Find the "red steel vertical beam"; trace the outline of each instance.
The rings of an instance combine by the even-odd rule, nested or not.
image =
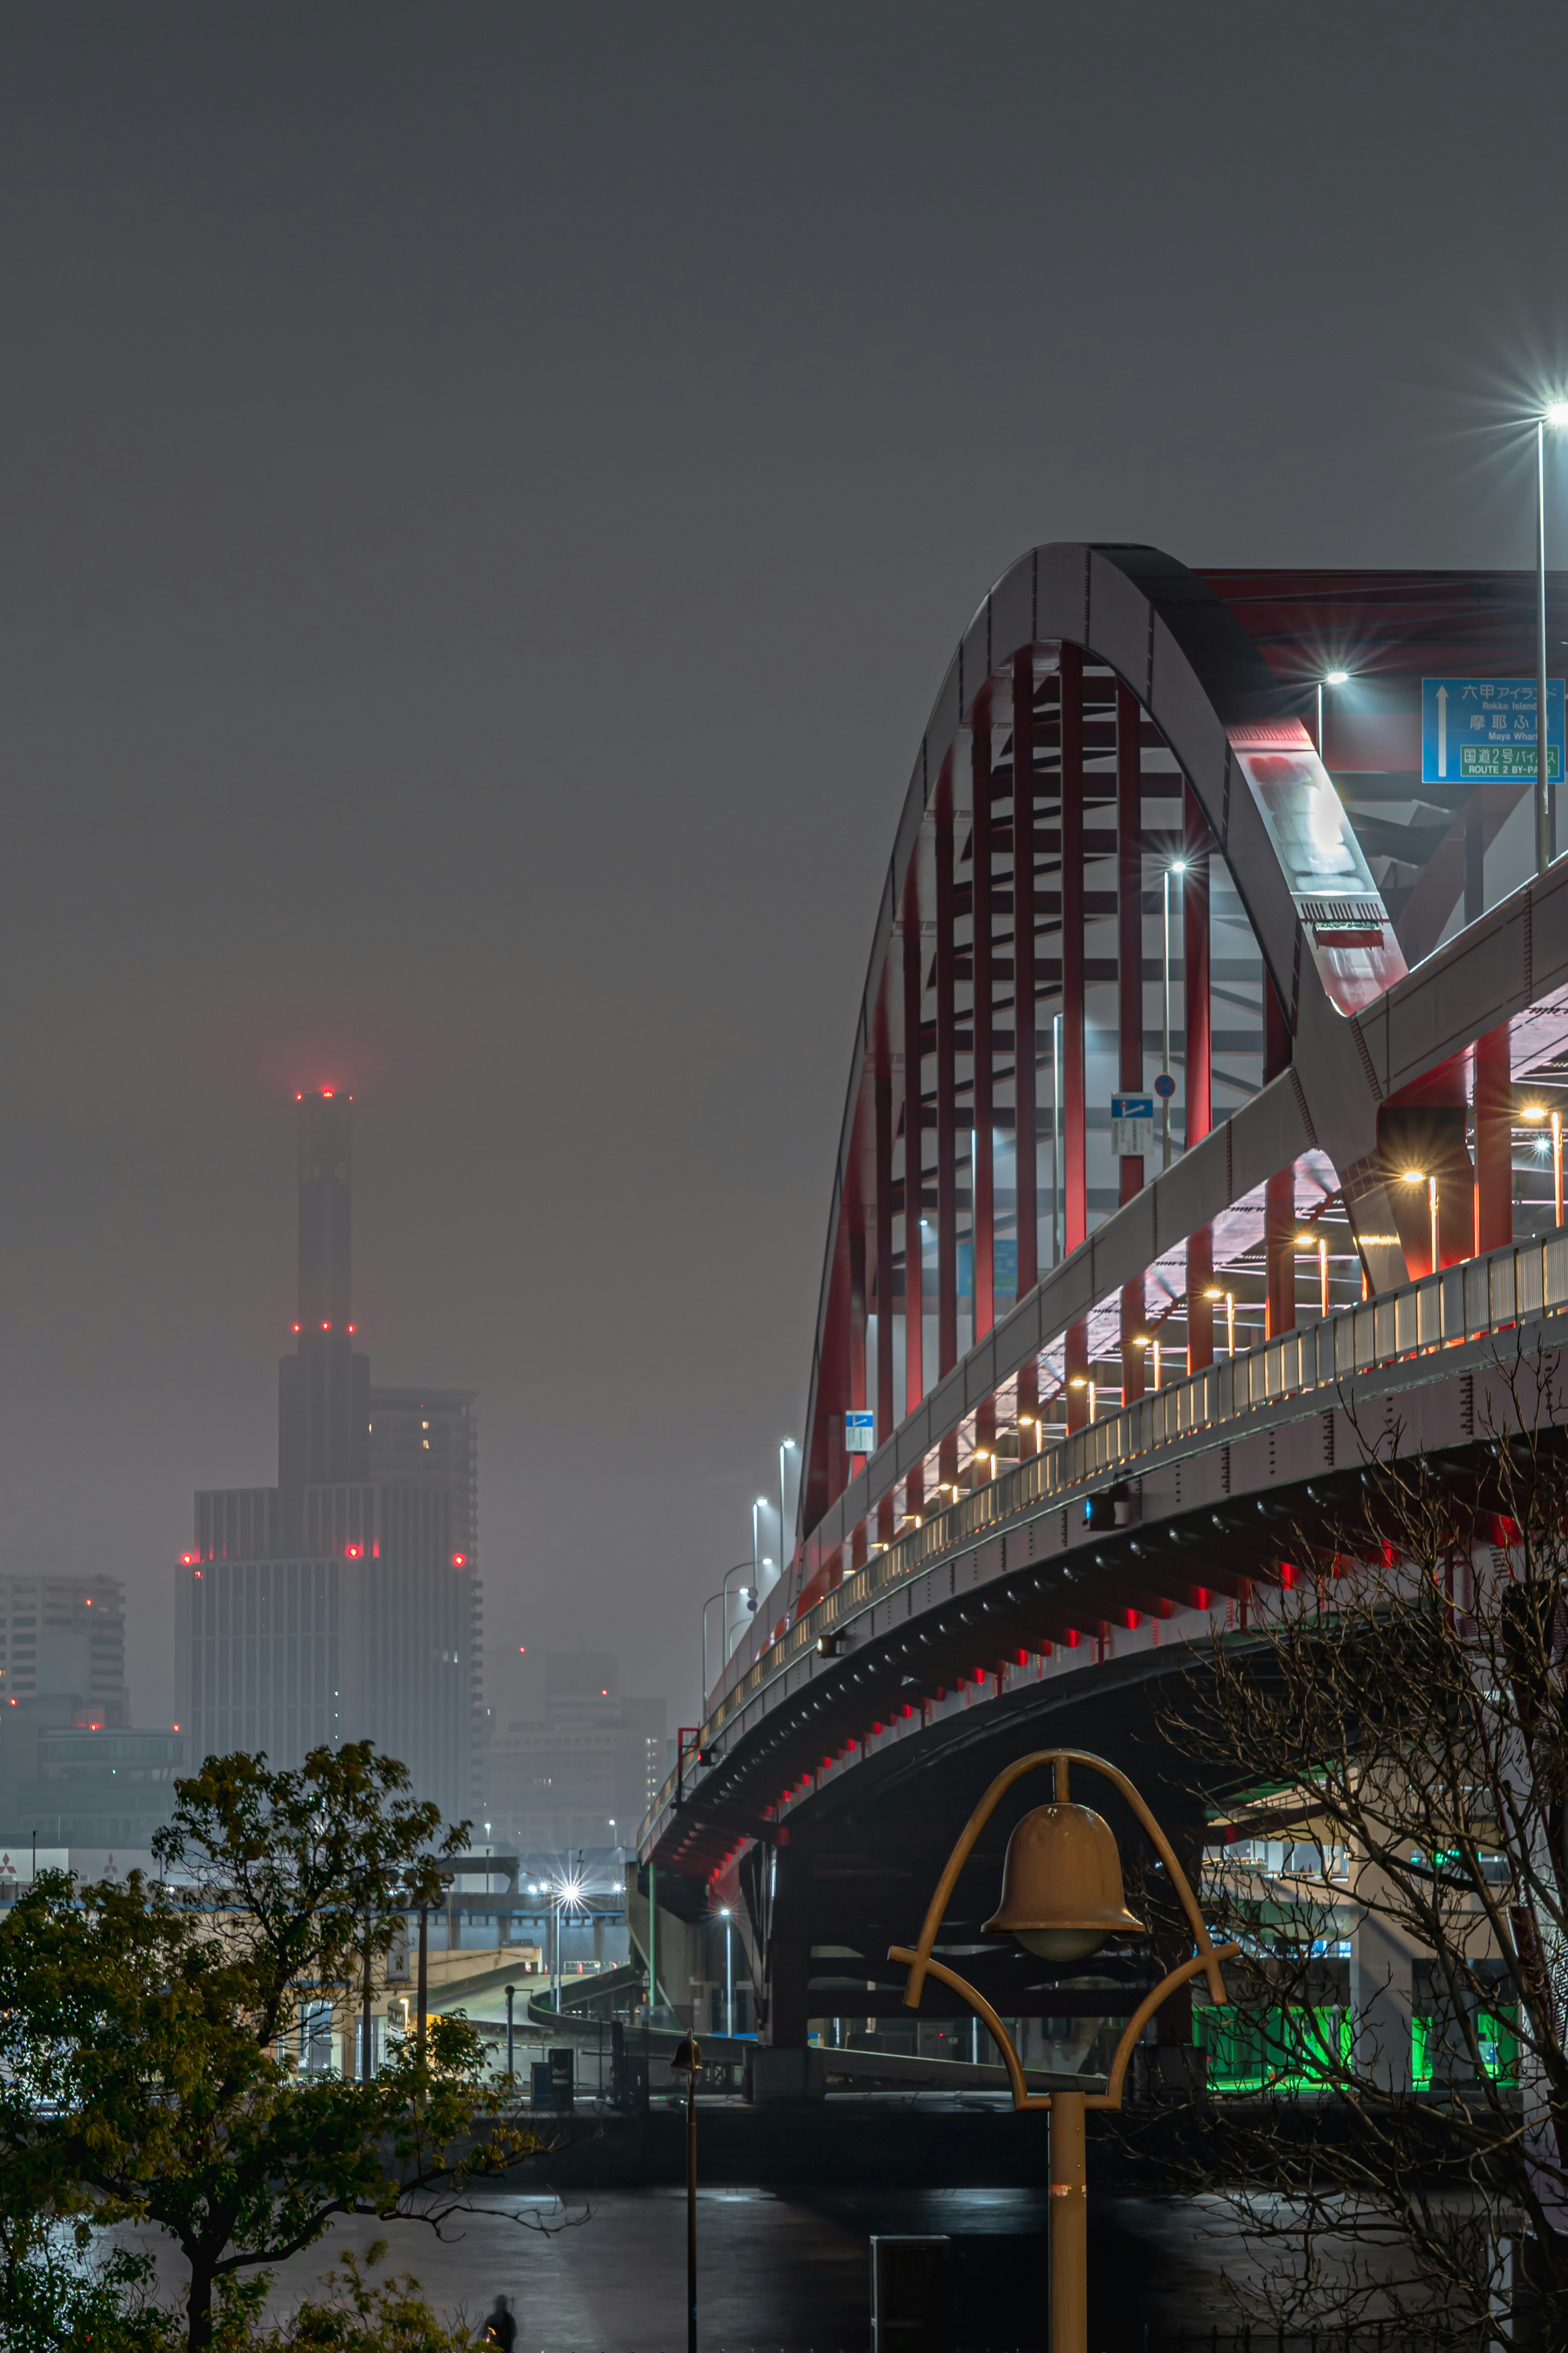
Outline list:
[[[957,1229],[954,846],[951,778],[944,778],[939,795],[935,836],[936,968],[936,1060],[939,1378],[957,1363]]]
[[[1294,1163],[1268,1178],[1265,1190],[1265,1249],[1267,1279],[1266,1336],[1271,1339],[1294,1327],[1296,1282]],[[1291,1042],[1284,1011],[1270,976],[1264,974],[1265,1033],[1264,1083],[1289,1069],[1291,1058]]]
[[[1476,1248],[1480,1253],[1507,1246],[1513,1240],[1512,1135],[1512,1094],[1509,1027],[1505,1023],[1476,1039],[1474,1049],[1474,1106],[1476,1176]]]
[[[1035,742],[1033,649],[1027,648],[1015,657],[1012,694],[1013,749],[1013,890],[1015,1130],[1016,1298],[1021,1301],[1038,1282],[1038,1218],[1036,1008],[1034,789]],[[1037,1368],[1032,1357],[1017,1377],[1016,1413],[1031,1419],[1038,1412]]]
[[[1083,817],[1083,656],[1081,648],[1064,642],[1060,653],[1060,876],[1063,1045],[1064,1250],[1069,1252],[1087,1239],[1087,1126],[1085,1013],[1085,928]],[[1082,1426],[1088,1419],[1087,1391],[1071,1384],[1083,1379],[1088,1372],[1088,1325],[1082,1319],[1070,1325],[1066,1336],[1067,1417],[1069,1430]]]
[[[902,982],[904,1051],[904,1176],[903,1183],[905,1288],[905,1413],[913,1413],[923,1399],[923,1243],[922,1240],[923,1148],[921,1014],[923,992],[923,959],[917,882],[912,873],[906,892],[902,931]]]
[[[992,1329],[995,1320],[994,1282],[994,1029],[992,775],[990,695],[987,688],[977,700],[971,730],[973,1091],[972,1186],[973,1335],[976,1342]]]
[[[1141,711],[1136,697],[1119,681],[1116,692],[1116,772],[1117,796],[1119,1089],[1125,1093],[1142,1094],[1143,1083],[1142,860],[1142,768],[1140,742]],[[1142,1277],[1122,1286],[1121,1297],[1121,1338],[1123,1402],[1131,1403],[1144,1394],[1144,1351],[1139,1344],[1146,1319],[1145,1284]],[[1123,1155],[1120,1160],[1120,1199],[1131,1201],[1145,1182],[1142,1155]]]
[[[892,1080],[885,994],[877,1021],[874,1087],[874,1236],[877,1324],[876,1380],[877,1442],[881,1446],[899,1422],[894,1393],[892,1201]],[[893,1497],[890,1491],[879,1504],[878,1535],[885,1543],[893,1535]]]
[[[1035,737],[1033,652],[1029,649],[1016,656],[1013,684],[1013,910],[1015,1034],[1015,1160],[1016,1179],[1017,1296],[1021,1300],[1038,1282],[1038,1215],[1037,1104],[1034,788]]]
[[[850,1293],[849,1313],[849,1407],[863,1411],[867,1402],[868,1259],[863,1205],[858,1201],[853,1205],[849,1241]],[[860,1466],[851,1463],[851,1473]]]
[[[1211,837],[1191,786],[1183,779],[1184,874],[1183,883],[1184,1030],[1186,1108],[1184,1143],[1187,1149],[1212,1131],[1213,1120],[1210,881]],[[1194,1370],[1213,1362],[1213,1303],[1205,1295],[1213,1283],[1212,1233],[1206,1225],[1187,1240],[1187,1267],[1189,1363]]]

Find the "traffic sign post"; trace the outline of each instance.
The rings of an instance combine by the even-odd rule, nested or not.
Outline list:
[[[1422,684],[1422,782],[1430,783],[1533,782],[1538,769],[1537,718],[1539,691],[1535,679],[1423,678]],[[1547,784],[1562,782],[1564,753],[1564,682],[1561,678],[1547,681]]]
[[[1153,1149],[1153,1097],[1147,1095],[1119,1095],[1111,1099],[1111,1148],[1117,1157],[1150,1155]]]

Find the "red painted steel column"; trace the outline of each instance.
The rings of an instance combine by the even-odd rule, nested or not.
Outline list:
[[[950,780],[944,779],[939,797],[935,833],[936,957],[936,1059],[939,1378],[957,1363],[957,1230],[955,950],[953,819]]]
[[[1015,656],[1013,681],[1013,887],[1016,1228],[1017,1271],[1016,1299],[1022,1300],[1038,1282],[1038,1219],[1036,1008],[1034,786],[1035,783],[1034,659],[1031,648]],[[1033,1358],[1016,1376],[1016,1414],[1033,1419],[1038,1409],[1037,1371]]]
[[[1021,1300],[1038,1282],[1038,1231],[1034,787],[1035,737],[1033,652],[1027,649],[1016,657],[1013,685],[1013,900],[1015,1041],[1015,1159],[1016,1176],[1017,1295]]]
[[[1142,1094],[1143,1084],[1143,1008],[1142,824],[1140,733],[1142,713],[1136,697],[1119,681],[1116,698],[1118,918],[1119,1087],[1123,1093]],[[1142,1278],[1123,1285],[1121,1296],[1121,1339],[1123,1401],[1132,1403],[1145,1393],[1145,1356],[1139,1342],[1146,1322],[1145,1282]],[[1120,1199],[1126,1204],[1144,1185],[1143,1156],[1125,1155],[1120,1158]]]
[[[894,1396],[892,1200],[892,1081],[885,1010],[879,1018],[874,1089],[874,1234],[877,1326],[876,1390],[877,1438],[879,1447],[895,1429],[899,1418]]]
[[[971,1238],[972,1243],[973,1336],[976,1342],[992,1329],[995,1320],[994,1275],[994,1027],[992,776],[990,695],[988,688],[976,702],[971,732],[973,1089]]]
[[[1213,1124],[1210,879],[1211,838],[1195,797],[1184,779],[1183,791],[1184,828],[1184,1035],[1186,1100],[1185,1147],[1189,1148],[1211,1131]],[[1213,1363],[1213,1303],[1204,1295],[1213,1283],[1212,1232],[1206,1226],[1188,1240],[1187,1250],[1189,1363],[1194,1370]]]
[[[1060,653],[1060,884],[1063,1011],[1064,1250],[1069,1252],[1087,1239],[1087,1145],[1085,1040],[1085,908],[1084,902],[1082,649],[1064,642]],[[1088,1419],[1087,1392],[1070,1386],[1088,1373],[1088,1323],[1079,1320],[1066,1335],[1067,1417],[1069,1430],[1082,1426]]]
[[[1509,1029],[1506,1023],[1477,1039],[1474,1049],[1474,1101],[1477,1204],[1477,1250],[1481,1253],[1510,1244],[1513,1239],[1512,1134],[1512,1092]]]
[[[923,1399],[923,1246],[921,1223],[923,1191],[923,1137],[921,1015],[923,990],[923,955],[917,886],[912,877],[907,890],[903,921],[902,960],[904,1057],[904,1112],[905,1413],[913,1413]]]
[[[1293,1164],[1268,1178],[1265,1198],[1265,1243],[1267,1282],[1266,1333],[1270,1339],[1294,1327],[1296,1257],[1294,1244],[1296,1219]],[[1291,1042],[1282,1007],[1270,977],[1264,974],[1265,1033],[1264,1082],[1288,1070],[1291,1058]]]

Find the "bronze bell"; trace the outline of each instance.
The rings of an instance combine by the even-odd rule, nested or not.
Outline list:
[[[1022,1818],[1010,1836],[1005,1860],[1000,1907],[981,1931],[984,1936],[1012,1936],[1031,1953],[1051,1961],[1067,1962],[1087,1957],[1112,1936],[1140,1936],[1148,1932],[1126,1907],[1118,1848],[1110,1825],[1093,1810],[1064,1801],[1039,1807]]]

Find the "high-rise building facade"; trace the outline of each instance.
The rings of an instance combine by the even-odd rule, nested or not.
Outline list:
[[[40,1696],[68,1695],[75,1702],[74,1719],[85,1726],[124,1727],[129,1722],[125,1674],[124,1584],[112,1577],[86,1576],[0,1575],[0,1705],[15,1699],[19,1704]]]
[[[596,1651],[547,1652],[492,1648],[486,1659],[489,1729],[484,1812],[494,1838],[527,1855],[544,1857],[628,1844],[656,1798],[666,1773],[666,1702],[623,1693],[616,1657]]]
[[[355,1348],[351,1289],[351,1099],[324,1090],[300,1098],[299,1280],[295,1351],[279,1364],[278,1482],[275,1487],[197,1493],[194,1547],[175,1573],[182,1721],[191,1730],[193,1757],[261,1749],[276,1766],[297,1766],[311,1749],[366,1737],[409,1766],[416,1791],[457,1819],[473,1811],[479,1628],[476,1402],[468,1392],[372,1391],[368,1358]]]

